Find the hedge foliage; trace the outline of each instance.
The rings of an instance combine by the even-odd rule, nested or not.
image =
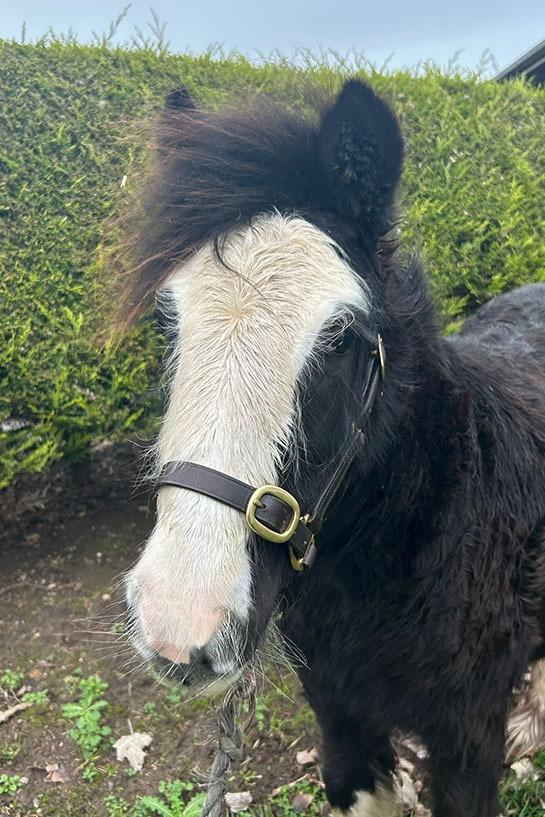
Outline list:
[[[31,45],[0,40],[0,454],[0,488],[22,472],[41,470],[56,457],[81,458],[92,442],[149,432],[157,415],[161,345],[152,328],[143,326],[117,347],[100,345],[95,338],[102,317],[96,296],[108,273],[104,269],[104,223],[121,204],[147,154],[143,126],[160,106],[165,93],[183,82],[203,104],[216,105],[232,94],[261,91],[305,106],[309,74],[314,84],[338,82],[347,69],[340,64],[332,70],[324,60],[296,68],[285,59],[256,66],[242,57],[166,55],[164,49],[87,46],[51,38]],[[402,228],[408,247],[422,247],[447,326],[454,327],[461,317],[493,295],[526,282],[545,278],[545,92],[520,81],[503,85],[469,76],[447,76],[432,67],[417,76],[407,72],[380,74],[366,66],[360,73],[396,104],[409,142],[403,192],[407,208]]]

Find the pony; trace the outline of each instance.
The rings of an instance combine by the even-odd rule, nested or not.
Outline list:
[[[400,125],[390,106],[361,81],[350,79],[336,96],[303,115],[264,98],[216,112],[198,109],[185,88],[171,92],[158,126],[155,164],[135,229],[127,233],[135,255],[133,274],[125,277],[124,320],[129,322],[157,302],[158,319],[168,339],[168,399],[154,454],[158,492],[156,525],[138,561],[126,577],[127,616],[132,644],[150,664],[192,691],[214,694],[234,684],[274,629],[301,658],[296,671],[323,733],[323,775],[330,804],[344,814],[386,817],[399,813],[392,734],[397,730],[415,735],[427,750],[434,817],[492,817],[499,812],[498,792],[511,696],[529,664],[545,657],[545,284],[534,284],[494,299],[469,318],[458,335],[444,338],[421,263],[404,255],[397,234],[397,195],[405,151]],[[543,730],[536,713],[543,701],[545,674],[539,663],[508,737],[511,745],[533,746]]]

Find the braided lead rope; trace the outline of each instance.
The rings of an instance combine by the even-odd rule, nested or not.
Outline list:
[[[251,723],[255,709],[255,698],[252,691],[247,688],[237,687],[228,692],[224,699],[222,704],[216,711],[218,734],[218,747],[215,754],[210,774],[206,796],[201,813],[201,817],[221,817],[225,808],[225,795],[227,788],[229,776],[233,766],[239,763],[242,757],[243,741],[243,732]],[[242,729],[237,725],[236,699],[242,697],[249,698],[249,713]]]

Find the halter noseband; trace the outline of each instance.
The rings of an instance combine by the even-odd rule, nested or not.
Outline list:
[[[351,437],[344,452],[340,456],[325,487],[315,503],[312,511],[301,515],[299,503],[294,496],[284,489],[273,485],[263,485],[256,488],[231,476],[203,465],[185,461],[173,461],[166,464],[158,480],[158,486],[173,486],[187,489],[203,494],[244,513],[248,526],[261,538],[279,544],[288,544],[291,564],[295,570],[301,571],[313,564],[317,554],[315,537],[321,529],[327,512],[360,448],[365,442],[365,435],[362,427],[367,423],[378,393],[379,381],[385,377],[385,352],[381,336],[377,335],[377,348],[373,350],[366,374],[362,411],[352,425]]]

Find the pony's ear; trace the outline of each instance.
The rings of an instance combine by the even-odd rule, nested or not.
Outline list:
[[[359,219],[364,218],[380,230],[388,217],[402,169],[403,159],[403,141],[397,119],[387,104],[376,96],[369,86],[358,80],[351,80],[346,82],[333,106],[325,114],[320,127],[319,140],[320,160],[325,177],[329,200],[344,217]]]
[[[194,110],[196,106],[188,90],[183,85],[169,92],[165,100],[165,107],[169,110]]]
[[[184,116],[192,116],[196,111],[196,107],[190,94],[185,87],[180,86],[169,93],[165,99],[165,104],[158,124],[157,137],[157,148],[159,157],[165,159],[169,152],[176,149],[179,145]]]

